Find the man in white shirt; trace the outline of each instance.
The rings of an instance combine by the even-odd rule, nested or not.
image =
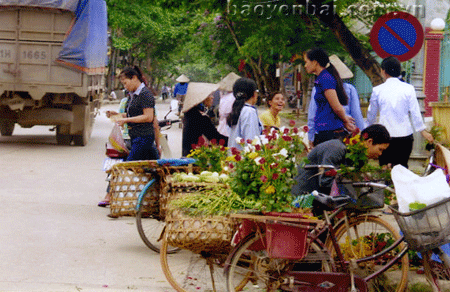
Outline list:
[[[368,125],[377,123],[377,114],[379,113],[379,123],[386,127],[391,137],[391,141],[389,146],[379,158],[380,165],[384,165],[391,164],[391,166],[400,164],[408,168],[408,161],[412,151],[413,143],[413,131],[420,132],[424,138],[430,142],[433,142],[433,137],[426,129],[421,115],[419,106],[414,87],[398,79],[401,73],[401,64],[395,57],[391,56],[384,59],[381,64],[383,77],[387,80],[384,83],[373,88],[367,115],[367,119]]]

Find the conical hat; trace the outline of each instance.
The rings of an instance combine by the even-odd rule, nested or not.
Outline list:
[[[184,74],[180,75],[176,80],[178,82],[185,83],[190,81],[190,79]]]
[[[338,56],[334,55],[331,55],[329,58],[331,63],[336,69],[341,79],[348,79],[353,77],[354,76],[351,70],[340,60]]]
[[[219,89],[222,90],[227,91],[231,91],[233,90],[233,86],[236,81],[241,78],[240,76],[233,72],[231,72],[219,82]]]
[[[219,88],[219,84],[208,83],[190,82],[187,91],[183,104],[182,113],[186,112],[195,106],[199,104],[205,100],[208,96]]]

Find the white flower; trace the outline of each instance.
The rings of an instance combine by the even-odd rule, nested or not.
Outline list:
[[[283,125],[280,129],[280,133],[284,133],[284,130],[287,128],[284,126]]]
[[[284,147],[283,150],[282,148],[278,154],[284,156],[284,157],[288,157],[288,152]]]
[[[261,135],[259,138],[262,145],[264,145],[268,143],[269,141],[266,137],[265,135]]]
[[[261,142],[260,137],[256,136],[255,137],[252,141],[252,145],[261,145]]]
[[[236,143],[239,144],[241,143],[242,138],[241,137],[237,137],[235,140]]]

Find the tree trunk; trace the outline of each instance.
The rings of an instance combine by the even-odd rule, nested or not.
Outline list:
[[[333,13],[333,17],[319,17],[319,19],[329,27],[338,40],[343,46],[350,55],[355,62],[365,73],[369,78],[373,86],[376,86],[383,83],[384,79],[381,74],[381,67],[372,55],[371,55],[369,50],[364,49],[359,41],[348,28],[339,16],[335,13]]]

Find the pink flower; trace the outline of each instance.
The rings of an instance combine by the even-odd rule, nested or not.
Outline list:
[[[294,127],[296,122],[294,120],[290,120],[289,122],[289,126],[292,127]]]
[[[272,180],[275,180],[279,178],[279,174],[278,173],[274,173],[272,176]]]
[[[236,147],[232,147],[231,150],[231,154],[234,155],[240,154],[240,152]]]
[[[268,178],[264,175],[263,174],[260,178],[260,179],[263,183],[267,182]]]
[[[283,168],[279,171],[284,174],[285,173],[287,172],[287,168]]]
[[[240,144],[244,144],[245,143],[245,139],[241,138],[240,140]]]

